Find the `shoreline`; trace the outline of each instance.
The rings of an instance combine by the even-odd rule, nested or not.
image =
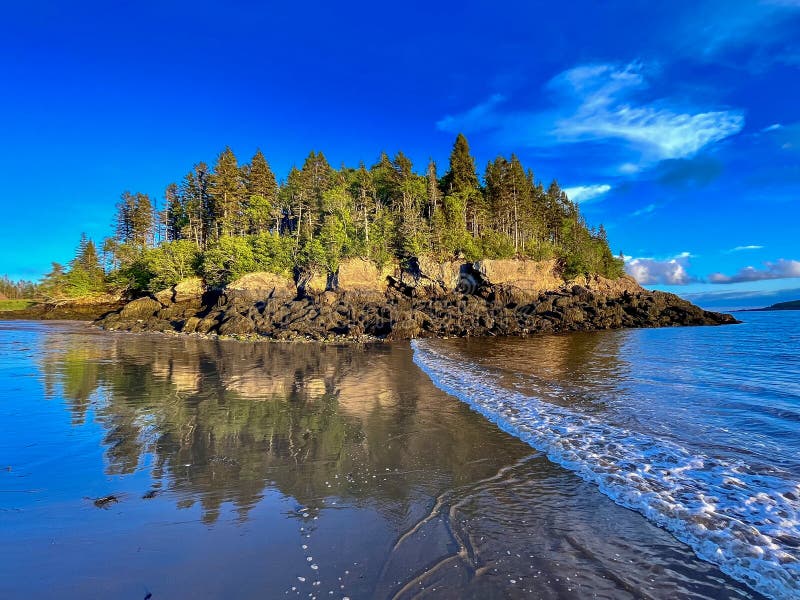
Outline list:
[[[28,328],[23,336],[5,333],[10,358],[55,378],[54,394],[64,400],[43,405],[60,428],[81,434],[81,460],[67,465],[68,473],[81,486],[50,484],[51,496],[14,499],[23,510],[8,516],[21,524],[54,511],[67,520],[79,514],[86,525],[75,536],[66,531],[55,534],[65,554],[44,553],[51,535],[20,543],[13,569],[41,569],[43,559],[51,580],[102,582],[108,595],[131,595],[144,572],[147,586],[168,597],[184,589],[207,590],[218,583],[219,573],[195,567],[209,556],[217,561],[220,544],[240,551],[237,565],[262,575],[254,579],[230,572],[222,587],[245,596],[251,588],[274,598],[293,586],[305,592],[345,585],[349,597],[391,597],[408,585],[449,586],[454,596],[504,597],[530,585],[555,596],[568,576],[577,590],[598,591],[611,598],[625,593],[624,581],[635,581],[655,563],[660,573],[636,585],[643,595],[656,584],[667,593],[685,589],[687,574],[694,590],[742,596],[746,588],[692,553],[690,548],[636,512],[620,506],[589,483],[495,425],[461,399],[440,389],[414,360],[414,347],[404,342],[363,347],[352,344],[234,344],[177,334],[169,341],[151,334],[130,336],[103,335],[85,322]],[[24,434],[15,440],[22,448],[41,434],[41,393],[19,394],[24,409],[6,402],[9,417]],[[50,454],[49,445],[30,446],[32,469],[15,462],[7,477],[25,474],[36,488],[66,468],[63,463],[37,460]],[[54,559],[82,547],[88,534],[109,559],[101,565],[78,558],[65,564]],[[25,596],[53,587],[49,579],[7,577],[5,590]],[[340,544],[357,521],[366,532],[357,543]],[[83,427],[86,411],[97,411],[97,426]],[[568,354],[580,365],[595,361],[581,352]],[[20,354],[13,343],[22,339],[35,353]],[[122,472],[112,480],[103,475],[106,463]],[[177,566],[159,557],[177,555],[188,558]],[[465,560],[456,549],[464,539],[470,550]],[[118,498],[110,510],[93,502]],[[484,577],[472,578],[475,567],[488,567]],[[23,378],[24,383],[38,390],[37,378]],[[65,589],[66,598],[86,595]],[[557,336],[569,343],[582,336]],[[141,439],[159,441],[153,445],[136,443]],[[121,471],[134,463],[146,467]],[[532,349],[530,357],[548,358]]]
[[[372,263],[357,259],[339,265],[334,278],[298,273],[295,279],[269,272],[249,273],[221,288],[209,288],[198,278],[184,280],[169,288],[124,302],[111,296],[35,305],[24,310],[0,313],[6,319],[69,319],[91,321],[105,330],[176,333],[254,341],[261,340],[367,343],[421,338],[522,337],[543,333],[739,323],[733,315],[706,311],[671,293],[644,289],[630,276],[608,279],[596,274],[580,276],[565,282],[553,261],[495,260],[472,263],[424,261],[382,270]]]
[[[734,324],[740,322],[730,315],[706,311],[672,294],[646,290],[630,279],[609,280],[593,275],[580,281],[565,282],[557,288],[531,291],[508,285],[481,281],[468,289],[410,288],[390,283],[385,288],[327,291],[319,293],[297,292],[277,286],[243,289],[239,288],[206,291],[201,296],[181,297],[165,292],[136,299],[95,322],[108,330],[170,332],[253,339],[371,342],[422,338],[523,337],[540,333],[697,325]]]

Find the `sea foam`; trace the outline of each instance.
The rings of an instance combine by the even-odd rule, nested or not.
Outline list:
[[[546,454],[552,460],[597,485],[602,492],[619,504],[637,511],[690,546],[699,557],[717,565],[727,574],[766,596],[777,599],[800,597],[800,483],[772,473],[758,472],[742,462],[729,462],[691,452],[675,443],[607,424],[597,419],[499,385],[498,375],[433,347],[430,342],[415,339],[412,343],[415,362],[439,388],[460,399],[502,429]]]

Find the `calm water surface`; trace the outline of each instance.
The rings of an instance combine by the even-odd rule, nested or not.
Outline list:
[[[76,324],[0,322],[0,597],[51,598],[277,598],[758,598],[759,580],[742,584],[720,570],[732,571],[728,562],[699,560],[696,543],[631,500],[646,495],[665,511],[668,501],[633,479],[644,451],[658,471],[662,462],[700,455],[718,467],[713,477],[678,462],[663,486],[675,502],[695,500],[688,475],[715,492],[725,468],[746,460],[748,471],[737,474],[745,489],[763,483],[769,507],[783,482],[798,481],[798,323],[753,314],[752,322],[738,327],[609,332],[518,340],[437,341],[369,347],[222,342],[182,337],[112,334]],[[771,512],[753,525],[752,547],[771,534],[788,556],[797,551],[796,529],[765,531]],[[713,532],[728,496],[714,501],[705,524]],[[778,327],[785,339],[764,343],[764,331]],[[552,440],[580,439],[570,450]],[[789,584],[795,563],[783,557]],[[767,565],[777,549],[756,558]],[[688,516],[673,507],[674,523]],[[108,495],[118,500],[95,504]]]

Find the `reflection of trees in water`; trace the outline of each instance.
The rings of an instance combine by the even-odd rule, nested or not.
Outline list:
[[[42,367],[48,396],[63,395],[73,416],[73,425],[83,424],[90,409],[103,428],[109,473],[132,474],[148,457],[155,486],[178,496],[181,507],[200,502],[205,520],[214,522],[223,503],[232,502],[244,517],[270,484],[312,508],[327,496],[342,496],[357,502],[361,499],[405,500],[409,492],[409,478],[426,485],[431,471],[443,471],[451,481],[465,480],[493,466],[480,463],[485,451],[480,444],[490,427],[458,405],[419,411],[420,405],[445,401],[411,363],[408,349],[395,347],[325,346],[313,344],[250,344],[169,337],[104,334],[46,336],[43,345]],[[404,511],[402,505],[384,509]]]

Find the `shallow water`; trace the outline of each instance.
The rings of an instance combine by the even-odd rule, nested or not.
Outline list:
[[[636,330],[539,337],[527,340],[414,341],[415,360],[441,388],[451,392],[502,428],[590,482],[618,503],[636,510],[692,546],[696,553],[751,587],[775,598],[800,598],[800,364],[795,353],[800,345],[800,313],[749,313],[744,324],[732,327]]]
[[[738,598],[759,597],[637,512],[618,506],[591,481],[558,464],[441,390],[413,362],[423,357],[406,344],[367,347],[209,341],[191,338],[106,333],[73,323],[0,322],[0,597],[57,598],[243,598]],[[487,342],[430,342],[446,360],[462,361],[504,397],[510,390],[563,409],[580,410],[617,428],[644,421],[642,435],[663,435],[642,401],[628,412],[625,404],[642,389],[617,399],[634,382],[628,335],[649,349],[648,331],[571,336]],[[766,433],[757,449],[757,462],[794,474],[788,451],[778,460]],[[741,430],[733,426],[729,437],[712,437],[721,461]],[[759,415],[782,436],[774,411]],[[723,332],[732,328],[669,330]],[[681,409],[692,414],[692,401]]]

